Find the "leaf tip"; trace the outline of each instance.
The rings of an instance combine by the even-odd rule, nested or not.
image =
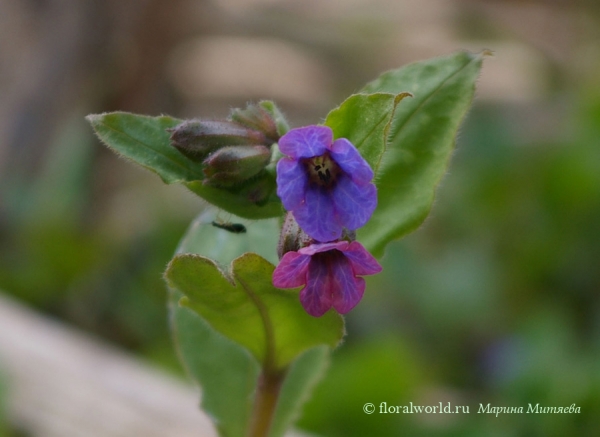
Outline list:
[[[167,284],[170,288],[175,288],[171,282],[170,277],[171,272],[173,267],[173,263],[174,263],[177,257],[173,257],[175,258],[171,259],[166,268],[163,274],[163,279]]]
[[[186,296],[184,296],[180,298],[178,302],[179,307],[190,307],[190,299]]]
[[[103,115],[104,114],[90,114],[86,116],[85,115],[85,119],[93,126],[97,125],[100,119]]]
[[[414,95],[412,93],[408,92],[401,92],[395,96],[394,103],[394,105],[396,105],[402,100],[407,97],[414,97]]]
[[[480,54],[481,57],[493,57],[495,54],[493,50],[487,49],[483,49],[483,50]]]

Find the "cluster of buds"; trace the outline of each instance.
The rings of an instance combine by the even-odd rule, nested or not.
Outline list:
[[[250,181],[255,182],[271,161],[272,145],[278,141],[280,136],[273,114],[268,109],[268,105],[258,104],[250,104],[244,109],[234,109],[227,120],[214,121],[194,119],[185,121],[174,128],[168,129],[170,133],[171,145],[190,160],[203,163],[203,170],[205,177],[202,183],[220,188],[230,189]]]

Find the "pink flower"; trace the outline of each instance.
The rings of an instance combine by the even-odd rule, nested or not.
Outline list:
[[[286,252],[273,273],[273,285],[279,288],[292,288],[304,286],[300,292],[300,301],[306,311],[314,317],[320,317],[332,307],[341,314],[347,313],[357,305],[363,296],[366,281],[358,275],[370,275],[380,272],[382,268],[374,257],[358,242],[337,241],[337,242],[313,244],[295,251]]]

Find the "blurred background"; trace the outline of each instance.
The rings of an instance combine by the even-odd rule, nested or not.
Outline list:
[[[202,201],[178,186],[164,186],[157,177],[120,159],[99,144],[84,115],[119,110],[155,115],[220,118],[249,101],[272,98],[295,126],[320,122],[333,107],[385,70],[460,49],[495,51],[485,62],[473,108],[461,130],[451,167],[438,191],[432,214],[417,232],[388,246],[382,275],[371,278],[363,303],[347,317],[348,336],[298,424],[301,429],[324,436],[597,436],[600,423],[600,2],[569,0],[286,0],[0,0],[0,291],[39,311],[126,349],[152,365],[184,378],[168,335],[162,273],[189,221],[205,207]],[[470,415],[367,415],[362,412],[364,402],[394,405],[447,403],[470,406]],[[581,414],[477,414],[479,404],[497,406],[580,406]],[[30,436],[25,423],[16,424],[2,407],[10,403],[10,380],[3,377],[0,358],[0,437]]]

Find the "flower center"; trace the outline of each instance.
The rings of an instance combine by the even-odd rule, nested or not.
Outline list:
[[[316,253],[312,256],[312,260],[315,260],[320,263],[327,266],[329,268],[333,264],[335,264],[345,257],[344,253],[337,249],[333,249],[323,252]]]
[[[305,159],[303,161],[306,167],[309,177],[311,183],[326,187],[331,187],[336,181],[338,176],[341,172],[340,168],[334,160],[333,161],[327,152],[323,155]]]

